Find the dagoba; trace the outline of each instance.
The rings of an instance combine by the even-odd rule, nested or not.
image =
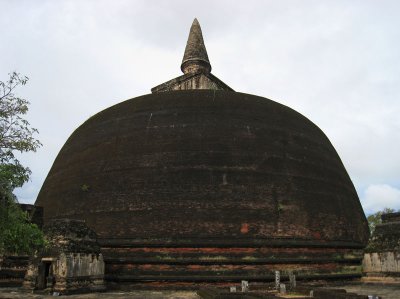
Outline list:
[[[368,226],[355,189],[335,149],[322,131],[304,116],[288,107],[263,97],[236,92],[212,74],[199,22],[195,19],[191,27],[181,67],[183,75],[153,88],[152,93],[119,103],[94,115],[74,131],[59,153],[45,181],[35,204],[44,207],[44,223],[57,218],[85,220],[86,224],[97,233],[106,265],[105,273],[107,282],[116,284],[161,281],[187,283],[197,282],[262,281],[272,279],[275,270],[294,270],[298,278],[315,278],[356,277],[361,275],[362,250],[368,239]]]

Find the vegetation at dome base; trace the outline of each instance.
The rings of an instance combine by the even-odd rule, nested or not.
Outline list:
[[[33,135],[39,132],[35,129],[30,127],[29,122],[22,117],[27,113],[29,102],[22,98],[18,97],[14,94],[14,90],[19,86],[27,84],[28,78],[13,71],[9,76],[7,81],[0,81],[0,254],[31,254],[44,245],[44,239],[43,234],[37,226],[29,222],[28,215],[20,209],[17,199],[13,192],[14,189],[21,186],[28,181],[31,173],[30,169],[21,165],[16,156],[16,152],[35,152],[41,144]]]

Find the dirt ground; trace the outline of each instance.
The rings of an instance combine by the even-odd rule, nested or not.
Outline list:
[[[75,295],[61,296],[70,299],[88,299],[101,298],[134,299],[199,299],[200,297],[196,295],[195,291],[150,291],[139,290],[135,291],[96,293]],[[367,284],[350,284],[346,285],[341,285],[336,287],[345,289],[349,292],[356,293],[362,295],[377,295],[385,299],[400,299],[400,285]],[[19,298],[36,299],[47,299],[54,298],[54,296],[29,293],[27,293],[18,288],[0,288],[0,298],[5,299],[15,299]]]
[[[127,299],[167,299],[196,299],[200,298],[195,292],[191,291],[131,291],[127,292],[116,292],[96,293],[75,295],[59,296],[70,299],[89,299],[100,298],[104,299],[108,298]],[[5,298],[10,299],[24,298],[31,299],[45,299],[56,298],[53,296],[28,293],[24,292],[17,288],[7,288],[1,289],[0,287],[0,298],[5,299]]]
[[[400,299],[400,285],[395,285],[375,284],[352,284],[348,285],[344,285],[337,288],[342,288],[347,290],[345,291],[349,292],[356,293],[360,295],[376,295],[381,297],[384,299]]]

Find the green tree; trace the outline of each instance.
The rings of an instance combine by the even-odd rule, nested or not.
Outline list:
[[[29,218],[27,213],[22,211],[16,201],[10,200],[0,208],[0,216],[2,219],[0,224],[1,228],[0,235],[0,254],[15,254],[19,255],[24,254],[34,254],[39,249],[43,247],[45,243],[44,236],[41,230],[34,224],[30,223]]]
[[[23,166],[15,156],[16,152],[24,153],[23,152],[35,151],[42,145],[33,135],[39,131],[30,127],[29,122],[22,117],[27,113],[29,103],[28,101],[15,95],[14,92],[17,87],[25,85],[29,79],[13,71],[9,76],[8,81],[0,81],[0,254],[30,254],[44,243],[43,235],[36,225],[30,223],[27,214],[20,209],[13,191],[15,188],[20,187],[28,180],[31,173],[29,168]]]

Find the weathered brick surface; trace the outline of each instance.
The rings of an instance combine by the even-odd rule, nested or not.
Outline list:
[[[49,292],[57,292],[61,294],[81,293],[86,292],[101,291],[105,290],[104,283],[104,261],[98,244],[96,240],[97,236],[92,230],[87,227],[83,221],[79,221],[68,219],[59,219],[46,224],[44,228],[46,238],[48,242],[47,246],[31,259],[25,277],[24,288],[30,290],[41,290],[45,289]]]
[[[284,258],[307,259],[330,258],[330,254],[338,256],[363,248],[368,237],[368,226],[354,187],[334,148],[320,129],[302,115],[287,107],[267,99],[245,94],[225,91],[191,90],[160,93],[140,97],[120,103],[93,116],[73,133],[60,152],[40,192],[36,204],[44,207],[44,222],[61,217],[83,219],[99,236],[103,248],[150,248],[190,248],[243,248],[250,253],[222,253],[224,257],[230,259],[259,259],[277,256],[281,263],[294,263]],[[203,259],[208,254],[201,249],[198,255],[194,253],[186,258]],[[148,253],[147,258],[155,260],[160,253]],[[263,257],[262,250],[277,252]],[[294,248],[293,253],[280,248]],[[115,250],[111,255],[122,258]],[[259,265],[271,263],[263,260]],[[221,253],[209,253],[217,257]]]
[[[362,256],[361,251],[344,248],[269,248],[265,247],[249,248],[208,248],[204,247],[190,248],[165,247],[129,248],[103,247],[102,251],[105,257],[106,269],[106,279],[110,282],[114,281],[121,282],[139,282],[155,280],[165,281],[210,282],[237,281],[245,280],[256,281],[274,281],[274,273],[276,269],[282,272],[282,279],[288,279],[288,271],[294,271],[298,279],[328,278],[340,278],[361,277],[360,263]]]
[[[369,282],[400,283],[400,212],[395,213],[390,213],[382,215],[382,224],[377,225],[365,253],[363,261],[363,271],[365,274],[364,281]]]
[[[28,266],[29,258],[28,256],[0,256],[0,287],[5,287],[22,286],[26,270]]]
[[[45,221],[58,217],[83,218],[101,237],[116,238],[131,238],[148,240],[167,239],[173,243],[174,239],[194,241],[208,240],[212,243],[227,240],[267,240],[271,238],[292,238],[309,239],[323,242],[341,240],[364,244],[367,237],[366,221],[354,188],[338,156],[327,138],[315,125],[296,112],[284,106],[263,98],[232,92],[195,90],[148,95],[118,104],[92,117],[74,132],[58,155],[35,204],[45,207]],[[246,232],[241,231],[244,223],[248,226]]]

